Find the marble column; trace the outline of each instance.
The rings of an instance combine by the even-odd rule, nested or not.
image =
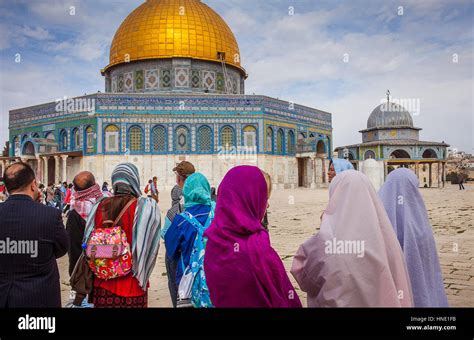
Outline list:
[[[59,173],[60,163],[60,157],[58,156],[54,156],[55,164],[55,175],[54,184],[57,185],[59,183],[60,179]]]
[[[327,184],[325,183],[329,183],[328,182],[326,167],[326,156],[325,154],[323,159],[322,157],[322,183]]]
[[[62,182],[68,181],[67,180],[67,161],[68,155],[62,155],[61,157],[63,162],[62,163]]]
[[[38,154],[36,157],[37,163],[36,176],[37,182],[39,182],[43,183],[42,178],[42,165],[41,158]]]
[[[3,176],[5,169],[6,165],[5,167],[5,161],[3,160],[0,161],[1,170],[0,177],[4,177]]]
[[[314,156],[310,156],[310,157],[312,164],[312,170],[310,188],[316,188],[316,184],[315,180],[316,174],[316,157]]]
[[[432,164],[430,161],[429,166],[429,186],[431,189],[432,185]]]
[[[441,177],[440,166],[440,162],[435,163],[437,164],[437,174],[438,184],[438,188],[440,188],[440,181],[441,183],[440,179]]]
[[[444,185],[446,182],[446,174],[445,167],[446,163],[444,162],[442,162],[441,179],[442,177],[443,183],[443,187],[444,189]]]
[[[43,175],[43,183],[47,186],[49,185],[48,172],[48,161],[49,157],[42,157],[43,161],[44,170]]]

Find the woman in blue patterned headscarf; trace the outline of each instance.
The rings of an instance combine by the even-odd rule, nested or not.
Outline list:
[[[204,231],[209,224],[213,217],[215,203],[211,199],[211,189],[207,179],[202,173],[195,173],[186,178],[183,189],[184,205],[184,212],[176,216],[165,235],[166,255],[171,259],[177,263],[176,284],[178,287],[185,270],[190,264],[193,269],[193,275],[195,270],[202,264],[203,259],[199,254],[204,248],[206,244],[200,244],[200,240]],[[199,307],[210,307],[210,301],[205,301],[193,291],[193,305]],[[194,249],[195,245],[200,245],[201,249]],[[197,244],[194,243],[197,239]]]

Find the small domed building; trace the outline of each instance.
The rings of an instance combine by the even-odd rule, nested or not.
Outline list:
[[[101,71],[105,81],[105,93],[97,93],[9,111],[10,156],[0,160],[1,169],[10,162],[21,159],[32,164],[41,183],[54,183],[71,180],[79,170],[88,170],[94,173],[98,181],[109,181],[112,170],[118,163],[126,161],[133,162],[140,170],[142,184],[154,176],[159,178],[160,187],[170,187],[175,184],[174,165],[183,160],[191,161],[200,172],[207,175],[212,185],[217,185],[230,167],[240,164],[257,165],[272,175],[276,187],[289,188],[298,186],[315,187],[326,183],[327,159],[332,149],[332,122],[330,113],[266,96],[245,94],[245,81],[248,76],[241,63],[239,47],[235,37],[228,25],[217,13],[200,0],[148,0],[130,13],[117,30],[111,44],[108,64]]]
[[[340,158],[345,158],[351,161],[356,169],[361,169],[364,160],[373,159],[383,164],[385,176],[391,171],[399,167],[406,167],[412,169],[418,176],[421,187],[443,187],[445,182],[445,167],[447,159],[447,149],[449,145],[443,142],[419,141],[419,132],[422,128],[414,127],[412,116],[410,112],[398,103],[390,102],[388,90],[387,101],[377,106],[371,113],[367,121],[367,128],[359,131],[362,135],[362,143],[337,147],[335,150]]]

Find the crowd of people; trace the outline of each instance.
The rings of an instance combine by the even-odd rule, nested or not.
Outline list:
[[[242,165],[228,170],[217,190],[211,187],[205,175],[196,171],[193,164],[184,160],[174,168],[176,184],[171,191],[171,206],[167,208],[163,224],[159,206],[159,194],[156,176],[150,180],[142,193],[139,170],[131,163],[121,163],[111,173],[111,191],[106,183],[99,187],[92,172],[84,171],[78,173],[72,182],[43,188],[37,184],[34,172],[28,164],[20,162],[8,166],[4,173],[4,181],[9,197],[0,207],[0,240],[31,240],[39,242],[37,256],[26,253],[16,253],[0,248],[0,307],[61,307],[60,281],[56,259],[68,253],[71,296],[67,306],[77,308],[130,307],[143,308],[148,306],[148,289],[162,239],[165,246],[165,262],[170,297],[173,307],[284,307],[297,308],[303,306],[279,255],[272,246],[268,225],[267,211],[272,190],[271,177],[258,167]],[[435,243],[426,208],[418,188],[418,180],[412,171],[402,168],[392,171],[378,194],[364,174],[354,170],[347,160],[333,159],[328,171],[330,183],[328,203],[320,218],[320,230],[300,246],[294,257],[290,272],[301,290],[307,293],[307,307],[448,307]]]

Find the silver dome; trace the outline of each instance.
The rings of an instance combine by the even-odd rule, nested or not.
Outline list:
[[[388,102],[379,105],[373,110],[368,119],[367,124],[367,129],[373,128],[392,127],[413,127],[413,120],[411,115],[404,107],[392,102]]]

